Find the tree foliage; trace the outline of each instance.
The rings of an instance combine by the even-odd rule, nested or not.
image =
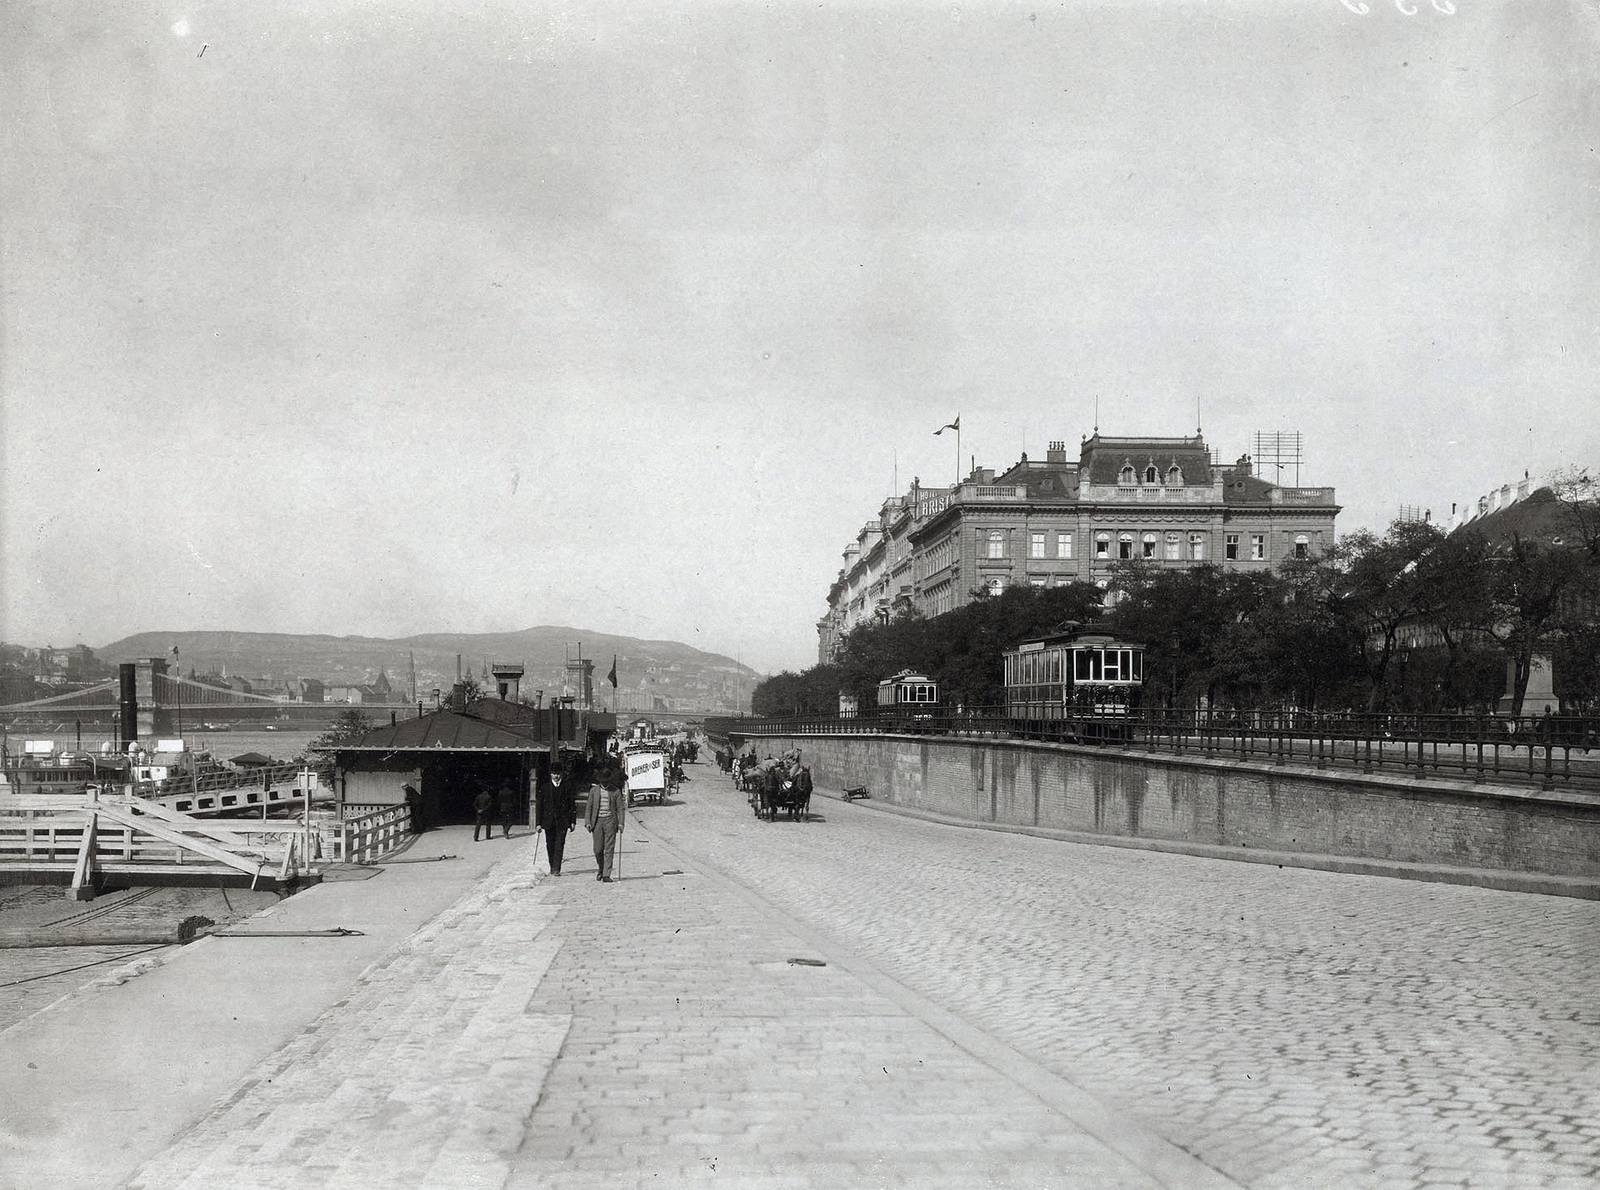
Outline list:
[[[327,730],[313,740],[309,746],[310,750],[324,752],[333,750],[363,735],[372,729],[373,724],[365,713],[357,709],[351,709],[340,714],[332,723]]]

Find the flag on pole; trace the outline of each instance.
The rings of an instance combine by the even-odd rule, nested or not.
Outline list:
[[[959,434],[960,426],[959,424],[960,420],[959,414],[953,422],[942,427],[935,432],[936,436],[942,435],[945,430],[956,430]]]
[[[617,669],[617,662],[616,655],[613,656],[613,664],[607,676],[609,682],[614,689],[618,686]]]

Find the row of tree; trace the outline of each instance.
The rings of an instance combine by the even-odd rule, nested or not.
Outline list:
[[[1397,522],[1381,535],[1362,530],[1344,537],[1325,557],[1290,563],[1275,572],[1235,572],[1213,566],[1173,569],[1138,561],[1119,565],[1108,592],[1082,582],[1054,588],[1014,587],[930,619],[908,610],[886,623],[864,624],[847,634],[833,663],[773,676],[755,688],[754,714],[833,714],[844,692],[871,706],[879,681],[904,668],[919,670],[940,681],[946,705],[993,706],[1003,701],[1001,654],[1021,641],[1048,634],[1067,621],[1097,621],[1146,647],[1145,703],[1164,706],[1273,707],[1332,710],[1492,711],[1504,697],[1519,714],[1534,665],[1553,662],[1557,690],[1567,711],[1600,710],[1600,483],[1582,472],[1565,474],[1518,506],[1516,517],[1487,518],[1448,535],[1429,523]]]

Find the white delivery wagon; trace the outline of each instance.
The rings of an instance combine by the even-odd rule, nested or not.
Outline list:
[[[670,765],[667,753],[658,747],[650,746],[635,746],[624,751],[623,760],[627,776],[627,788],[629,804],[650,800],[660,803],[670,791]]]

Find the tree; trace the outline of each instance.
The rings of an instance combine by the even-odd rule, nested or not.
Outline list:
[[[373,725],[365,713],[356,709],[351,709],[340,714],[325,732],[311,742],[309,749],[313,751],[325,752],[334,750],[372,730]]]
[[[1422,625],[1430,605],[1427,579],[1421,571],[1424,560],[1443,540],[1445,535],[1428,523],[1396,521],[1381,538],[1363,529],[1343,539],[1330,551],[1325,598],[1350,631],[1368,686],[1366,702],[1367,710],[1381,709],[1387,699],[1389,670],[1403,644],[1402,629]]]

